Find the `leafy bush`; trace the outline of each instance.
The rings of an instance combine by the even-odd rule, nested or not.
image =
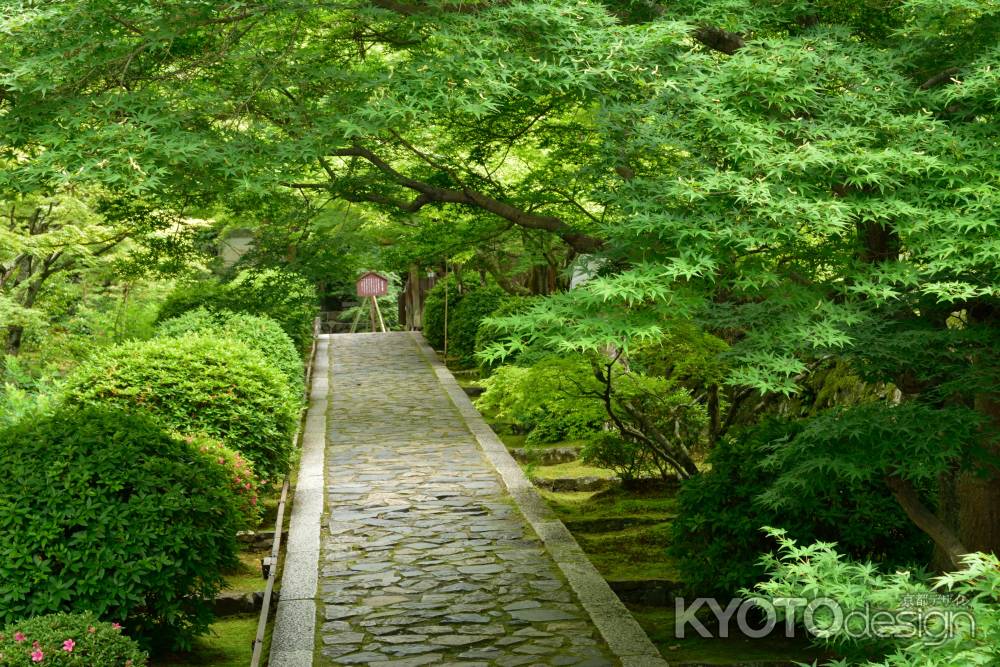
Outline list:
[[[1000,664],[1000,561],[994,554],[974,553],[963,556],[963,569],[929,580],[907,571],[883,574],[869,563],[850,562],[829,543],[817,543],[801,547],[782,530],[770,529],[768,534],[780,544],[779,556],[766,556],[763,562],[772,579],[757,585],[752,594],[772,602],[779,619],[785,619],[790,609],[785,600],[796,599],[810,602],[819,598],[830,598],[840,606],[840,621],[827,603],[817,605],[806,626],[816,642],[833,647],[851,663],[877,667],[945,667]],[[806,603],[791,609],[799,626],[804,625]],[[835,667],[848,662],[827,663]]]
[[[212,312],[202,306],[162,323],[157,327],[157,335],[175,337],[191,333],[231,338],[242,342],[263,355],[265,359],[286,377],[293,395],[300,397],[304,394],[304,369],[302,360],[293,342],[277,322],[266,316],[259,316],[233,312],[228,310]]]
[[[101,621],[93,613],[64,614],[58,613],[40,616],[8,625],[0,635],[0,665],[7,667],[32,667],[40,663],[50,667],[141,667],[146,665],[146,656],[135,641],[123,634],[120,625]]]
[[[232,315],[232,311],[225,310],[219,311],[210,310],[204,306],[197,306],[178,315],[162,321],[156,326],[155,335],[161,337],[176,337],[191,333],[214,333],[220,326],[220,322]]]
[[[502,289],[494,285],[486,285],[472,290],[463,295],[449,319],[449,354],[456,358],[458,365],[465,367],[475,366],[475,351],[477,332],[482,321],[499,307],[505,295]]]
[[[658,472],[653,458],[649,450],[633,440],[624,439],[617,432],[605,431],[589,436],[581,451],[581,459],[585,464],[614,471],[617,476],[626,484],[642,478],[647,478]]]
[[[62,611],[91,611],[104,618],[120,620],[133,637],[185,647],[193,636],[206,631],[212,618],[211,600],[223,585],[222,569],[235,566],[240,516],[224,469],[183,439],[168,432],[150,415],[102,408],[63,409],[47,417],[27,419],[0,432],[0,467],[13,483],[0,486],[0,581],[4,581],[0,621],[9,623],[31,616]]]
[[[203,279],[198,281],[179,285],[167,296],[158,313],[157,318],[158,323],[175,318],[189,311],[201,308],[209,310],[221,310],[229,307],[229,298],[224,284],[215,279]]]
[[[583,438],[601,430],[607,417],[600,400],[585,392],[595,383],[593,375],[586,361],[578,357],[564,358],[549,356],[532,367],[503,366],[481,383],[485,390],[476,403],[480,409],[494,413],[497,419],[507,422],[528,433],[526,442],[533,444]]]
[[[836,541],[854,557],[870,557],[889,564],[924,562],[929,554],[929,542],[911,523],[883,484],[859,481],[851,482],[817,479],[808,491],[791,495],[779,509],[768,504],[761,498],[782,472],[761,465],[774,446],[788,441],[803,429],[803,422],[784,422],[772,419],[755,428],[720,441],[707,457],[710,469],[684,483],[678,496],[679,515],[674,524],[670,552],[678,561],[679,569],[692,594],[729,596],[739,589],[751,586],[765,576],[760,556],[776,546],[760,530],[762,526],[780,526],[796,539]]]
[[[463,296],[458,292],[457,282],[452,275],[438,281],[428,292],[424,304],[422,318],[422,332],[428,343],[435,349],[439,350],[444,348],[445,324],[445,306],[446,294],[449,320],[461,302]]]
[[[312,283],[298,274],[276,269],[242,271],[229,283],[206,280],[178,287],[166,300],[158,316],[158,322],[164,322],[188,311],[203,307],[210,311],[230,310],[236,312],[268,316],[277,322],[293,341],[300,353],[309,348],[312,335],[312,323],[318,309],[318,296]]]
[[[232,492],[242,520],[241,529],[255,528],[259,522],[261,514],[261,507],[259,503],[260,482],[255,473],[251,462],[238,452],[231,449],[212,439],[202,436],[190,436],[184,436],[185,441],[195,447],[211,461],[224,470],[228,488]]]
[[[18,356],[0,356],[0,427],[15,423],[26,415],[51,409],[55,384],[49,376],[34,377]]]
[[[83,364],[67,379],[66,400],[74,404],[114,405],[141,408],[155,414],[169,427],[187,435],[202,433],[218,439],[226,446],[242,453],[253,462],[255,470],[266,480],[288,470],[292,447],[291,438],[298,419],[298,401],[289,388],[286,379],[257,352],[237,341],[193,334],[177,338],[161,338],[139,343],[125,343],[102,352]]]

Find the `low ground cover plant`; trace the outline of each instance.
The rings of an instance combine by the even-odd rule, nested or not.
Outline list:
[[[0,633],[0,667],[34,667],[40,664],[49,667],[144,667],[147,663],[147,657],[138,644],[124,633],[121,624],[116,622],[103,622],[92,612],[72,614],[60,613],[44,615],[8,624]]]

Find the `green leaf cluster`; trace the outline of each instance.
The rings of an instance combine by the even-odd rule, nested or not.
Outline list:
[[[312,325],[318,309],[318,296],[314,285],[302,276],[288,271],[269,269],[249,269],[241,272],[228,282],[222,282],[212,279],[203,279],[182,285],[169,295],[159,311],[158,321],[162,322],[178,316],[190,310],[203,307],[211,311],[228,311],[266,316],[278,322],[303,355],[312,341]]]
[[[765,497],[788,469],[764,464],[774,448],[785,447],[809,425],[800,421],[784,421],[773,417],[754,427],[721,440],[707,457],[708,470],[682,484],[678,497],[679,514],[673,525],[669,553],[676,559],[686,588],[693,594],[729,596],[763,579],[767,569],[760,562],[760,554],[769,552],[776,546],[759,529],[763,524],[783,528],[789,536],[804,541],[836,541],[845,552],[857,558],[870,558],[894,567],[925,562],[929,554],[929,540],[912,525],[880,479],[842,479],[826,475],[814,475],[806,485],[781,492],[781,505],[775,506]]]
[[[1000,589],[1000,561],[995,554],[971,553],[964,556],[961,569],[934,578],[912,571],[883,572],[870,562],[851,561],[830,542],[818,542],[801,546],[783,530],[770,528],[766,532],[781,545],[779,551],[762,559],[771,578],[746,592],[773,602],[780,620],[788,616],[788,607],[780,601],[795,598],[812,601],[822,597],[831,599],[840,605],[839,622],[828,605],[821,605],[812,618],[817,631],[815,642],[834,647],[848,659],[825,663],[831,667],[845,667],[850,664],[878,667],[942,667],[995,664],[1000,657],[1000,607],[997,593]],[[910,615],[898,624],[881,623],[882,635],[865,628],[865,620],[877,613]],[[802,624],[805,609],[801,606],[795,610],[794,622]]]

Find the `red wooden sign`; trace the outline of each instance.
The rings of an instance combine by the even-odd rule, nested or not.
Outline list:
[[[358,297],[373,297],[382,296],[387,294],[388,280],[384,277],[374,272],[367,272],[359,278],[356,285]]]

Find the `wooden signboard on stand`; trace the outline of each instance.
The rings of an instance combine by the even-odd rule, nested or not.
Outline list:
[[[369,312],[372,332],[376,332],[376,322],[381,332],[386,332],[383,318],[376,297],[387,295],[388,291],[388,279],[376,272],[367,272],[358,278],[356,285],[357,296],[362,299],[368,299],[370,305]],[[352,334],[356,331],[363,309],[359,307],[351,329]]]

